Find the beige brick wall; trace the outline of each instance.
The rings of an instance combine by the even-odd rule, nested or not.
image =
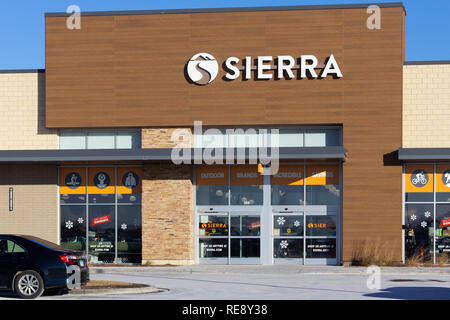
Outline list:
[[[194,239],[194,224],[192,186],[192,166],[179,166],[171,164],[151,164],[144,166],[143,179],[142,227],[143,255],[143,263],[156,264],[192,264],[194,259],[193,245]]]
[[[58,145],[58,138],[55,130],[49,130],[45,128],[45,74],[42,72],[26,72],[22,73],[0,73],[0,150],[47,149],[57,149]]]
[[[183,140],[175,141],[171,138],[175,130],[180,130],[177,134],[186,134],[190,146],[193,144],[193,140],[192,131],[190,128],[143,128],[141,136],[142,138],[142,148],[172,148],[179,144]]]
[[[404,91],[403,114],[403,148],[410,148],[439,147],[450,147],[450,64],[442,64],[438,65],[408,65],[404,66]]]
[[[57,189],[57,169],[56,165],[29,165],[0,165],[0,234],[25,234],[32,235],[46,239],[53,242],[57,242],[58,228]],[[13,186],[13,211],[9,211],[9,188]]]

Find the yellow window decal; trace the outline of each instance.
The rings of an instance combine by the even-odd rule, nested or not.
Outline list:
[[[339,165],[306,165],[306,185],[335,185],[339,184]]]

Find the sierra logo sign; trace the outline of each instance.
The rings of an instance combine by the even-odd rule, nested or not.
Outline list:
[[[296,60],[294,57],[286,55],[276,57],[268,56],[258,56],[254,61],[250,55],[241,61],[238,57],[230,57],[226,59],[223,65],[226,73],[224,79],[230,81],[237,79],[242,76],[244,80],[251,80],[253,71],[257,80],[268,80],[273,78],[282,79],[280,78],[291,79],[296,77],[293,70],[297,70],[297,78],[322,79],[331,76],[342,79],[343,75],[337,62],[332,53],[325,61],[323,65],[319,65],[317,57],[313,55],[302,55]],[[219,64],[215,57],[208,53],[198,53],[189,59],[186,67],[187,77],[194,83],[198,85],[205,85],[211,83],[217,77],[219,70]],[[321,68],[320,72],[315,71]]]

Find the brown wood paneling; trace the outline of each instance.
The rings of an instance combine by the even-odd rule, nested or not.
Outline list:
[[[184,127],[193,125],[194,120],[202,120],[205,125],[343,124],[345,147],[349,150],[348,160],[343,167],[343,240],[344,260],[351,260],[355,243],[379,239],[386,242],[385,247],[394,251],[397,259],[401,259],[401,168],[383,164],[383,156],[401,147],[402,119],[402,72],[404,52],[404,11],[402,7],[382,8],[382,30],[370,30],[365,26],[368,15],[364,9],[309,10],[142,15],[82,16],[82,30],[66,30],[64,17],[46,17],[46,123],[48,127],[111,127],[124,126],[147,127]],[[220,62],[231,56],[239,57],[269,55],[291,55],[298,58],[301,54],[316,54],[321,64],[329,54],[334,53],[344,75],[343,79],[243,81],[239,79],[229,82],[219,79],[226,73],[221,70],[216,80],[207,86],[192,85],[184,78],[184,67],[189,58],[198,52],[209,52]]]

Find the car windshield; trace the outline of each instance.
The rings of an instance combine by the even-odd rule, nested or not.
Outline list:
[[[39,238],[33,236],[29,236],[27,235],[25,236],[21,236],[26,239],[37,243],[47,247],[48,248],[56,250],[67,251],[67,249],[63,247],[49,241]]]

